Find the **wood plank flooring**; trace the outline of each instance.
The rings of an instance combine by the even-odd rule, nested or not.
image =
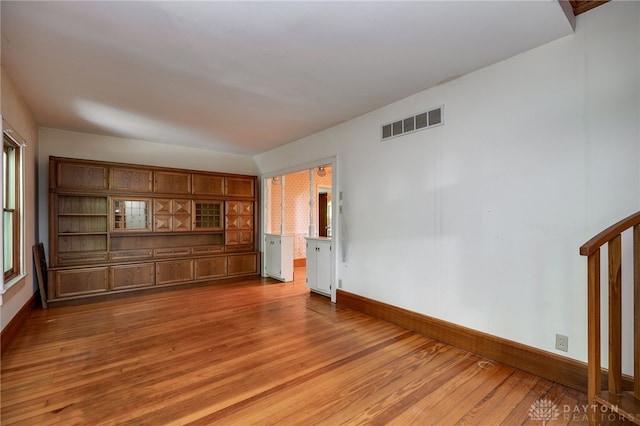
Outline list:
[[[304,269],[296,268],[295,283],[280,283],[270,279],[257,279],[141,295],[102,302],[34,311],[20,334],[1,361],[1,425],[266,425],[492,425],[543,424],[542,420],[528,417],[533,403],[547,399],[559,408],[559,417],[552,424],[586,424],[579,407],[586,404],[586,395],[344,308],[334,306],[325,298],[308,292],[304,284]],[[565,406],[579,411],[567,414]]]

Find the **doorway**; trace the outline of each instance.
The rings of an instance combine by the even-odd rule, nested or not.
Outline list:
[[[307,255],[307,238],[326,240],[325,244],[333,246],[335,235],[335,204],[332,199],[332,190],[334,183],[334,163],[320,163],[320,165],[308,166],[302,169],[292,169],[279,174],[274,174],[263,177],[263,233],[271,238],[277,235],[293,242],[292,259],[286,259],[287,265],[292,261],[294,269],[294,283],[300,273],[307,273]],[[336,250],[329,248],[329,258],[322,270],[326,277],[326,288],[317,286],[326,295],[330,295],[335,302],[335,294],[333,290],[335,255]],[[265,265],[272,250],[267,250],[263,245],[263,276],[266,276]]]
[[[330,187],[318,186],[318,235],[321,237],[332,237],[332,192]]]

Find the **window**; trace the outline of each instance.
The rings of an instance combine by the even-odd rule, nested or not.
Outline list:
[[[21,180],[21,170],[20,145],[5,134],[4,133],[3,156],[3,237],[4,244],[3,249],[4,281],[5,283],[21,274],[21,210],[20,212],[22,191]]]

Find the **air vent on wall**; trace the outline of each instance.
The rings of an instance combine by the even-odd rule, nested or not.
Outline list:
[[[381,126],[381,139],[383,140],[409,133],[444,124],[443,115],[443,110],[444,106],[440,106],[440,107],[403,119],[388,123]]]

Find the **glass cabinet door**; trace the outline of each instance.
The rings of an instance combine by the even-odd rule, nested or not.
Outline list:
[[[151,231],[151,222],[150,199],[130,199],[112,198],[112,231]]]

